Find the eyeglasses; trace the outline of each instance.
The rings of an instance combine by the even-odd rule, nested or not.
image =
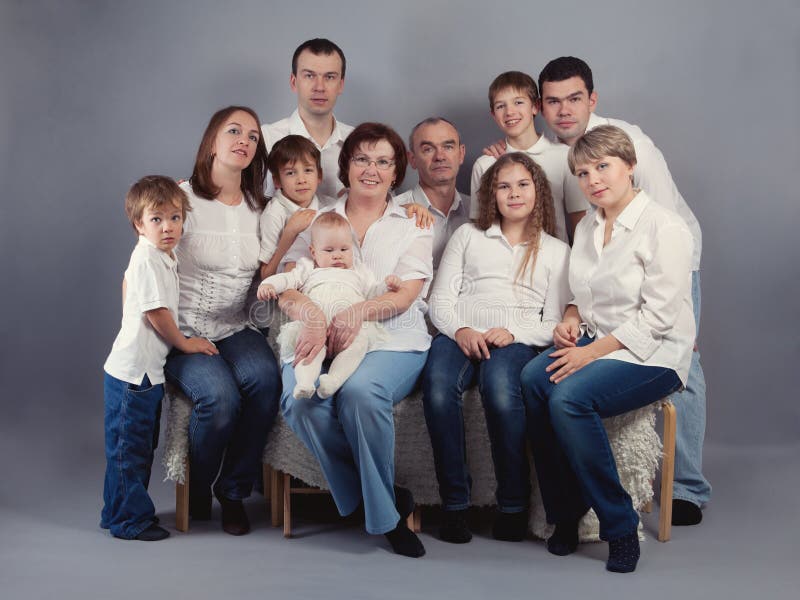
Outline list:
[[[395,161],[383,158],[380,158],[376,160],[372,160],[364,155],[359,155],[351,158],[351,162],[359,168],[367,168],[373,163],[377,169],[384,171],[395,165]]]

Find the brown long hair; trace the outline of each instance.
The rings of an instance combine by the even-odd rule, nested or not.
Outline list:
[[[515,152],[502,155],[482,176],[478,192],[479,212],[476,228],[485,231],[500,218],[495,197],[496,191],[497,177],[500,170],[515,163],[523,166],[530,174],[534,184],[535,194],[535,202],[534,207],[526,222],[524,240],[528,244],[525,254],[514,280],[518,283],[530,262],[531,282],[541,240],[541,232],[543,231],[550,235],[555,235],[555,213],[550,185],[542,168],[526,154],[521,152]]]
[[[253,117],[257,125],[261,123],[254,110],[248,107],[240,106],[230,106],[214,112],[203,135],[197,154],[193,171],[189,180],[195,194],[200,197],[209,200],[215,199],[222,189],[212,181],[211,171],[214,158],[213,153],[213,148],[216,136],[220,129],[234,112],[243,111]],[[254,211],[260,211],[266,206],[266,200],[264,193],[264,181],[267,170],[267,153],[263,138],[259,135],[253,160],[242,172],[241,181],[241,190],[244,198],[250,209]]]

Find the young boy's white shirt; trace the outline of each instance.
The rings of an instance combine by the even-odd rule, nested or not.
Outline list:
[[[429,315],[434,327],[453,340],[458,329],[468,327],[483,333],[494,327],[504,327],[514,335],[514,342],[538,346],[552,345],[554,326],[561,321],[565,307],[571,298],[568,282],[569,245],[545,233],[541,233],[540,246],[531,282],[531,263],[517,280],[517,272],[527,250],[527,243],[512,246],[506,239],[499,225],[494,224],[484,232],[472,224],[465,224],[454,233],[445,250],[434,283],[429,302]]]
[[[566,214],[588,210],[590,207],[576,182],[571,181],[574,177],[569,170],[567,163],[568,147],[553,142],[544,136],[540,136],[534,145],[526,149],[516,149],[506,139],[506,153],[515,152],[523,152],[531,157],[544,171],[550,185],[556,220],[556,228],[555,237],[568,243]],[[477,219],[479,212],[479,204],[477,196],[482,176],[498,159],[482,154],[474,163],[471,180],[471,196],[470,219]]]
[[[397,196],[396,201],[401,205],[415,203],[428,209],[434,215],[433,236],[433,263],[434,271],[437,269],[443,253],[448,241],[452,235],[460,226],[469,221],[470,215],[470,203],[469,198],[461,194],[456,190],[453,202],[447,216],[433,206],[420,184],[411,189]]]
[[[312,137],[308,131],[299,114],[298,108],[290,116],[270,124],[262,124],[262,134],[268,153],[277,141],[288,135],[299,135],[308,139],[317,147],[321,154],[321,164],[323,172],[323,177],[317,190],[318,195],[336,198],[340,190],[344,187],[338,178],[338,159],[344,141],[354,128],[338,121],[334,116],[334,127],[330,136],[324,145],[320,146]],[[275,189],[271,174],[267,173],[265,192],[267,196],[273,195]]]
[[[694,246],[692,258],[692,271],[699,270],[702,250],[702,233],[698,220],[680,193],[672,177],[665,159],[661,152],[639,126],[617,119],[605,118],[591,112],[587,127],[588,131],[600,125],[613,125],[623,130],[633,141],[637,162],[634,171],[634,186],[645,191],[652,200],[676,213],[683,219],[692,235]],[[559,145],[568,148],[566,144]]]
[[[164,383],[165,379],[163,370],[170,347],[151,325],[145,312],[160,308],[167,308],[177,324],[179,297],[179,283],[176,259],[159,249],[144,236],[140,235],[138,242],[131,255],[129,264],[125,272],[126,289],[121,327],[104,366],[105,372],[117,379],[136,385],[140,385],[146,374],[152,385]]]
[[[264,263],[268,263],[275,252],[282,233],[290,217],[302,207],[288,199],[279,188],[268,202],[260,218],[260,245],[259,260]],[[318,211],[333,202],[332,198],[315,195],[306,209]],[[284,257],[278,267],[278,272],[282,271],[286,262]]]

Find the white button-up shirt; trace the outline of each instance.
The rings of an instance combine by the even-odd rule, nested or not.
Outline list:
[[[564,309],[570,298],[568,278],[569,247],[563,242],[542,232],[532,280],[530,263],[518,279],[517,273],[527,249],[527,243],[512,246],[504,236],[499,225],[494,223],[487,231],[482,231],[472,224],[465,224],[456,231],[447,246],[438,269],[430,299],[430,318],[434,326],[447,336],[454,339],[456,331],[465,326],[483,333],[494,327],[505,328],[513,334],[516,342],[538,346],[552,345],[554,328],[561,319]]]
[[[268,153],[277,141],[288,135],[300,135],[312,141],[321,153],[321,164],[323,172],[323,178],[317,190],[318,195],[331,197],[335,198],[344,186],[338,179],[338,159],[344,141],[353,129],[353,127],[340,122],[334,118],[334,127],[330,136],[323,146],[319,145],[311,136],[296,109],[290,116],[270,124],[262,124],[262,133]],[[266,196],[274,195],[275,188],[270,174],[268,173],[267,179]]]
[[[572,303],[578,308],[586,334],[600,338],[611,334],[626,347],[601,358],[615,359],[647,366],[660,366],[675,370],[684,384],[687,378],[695,336],[691,294],[691,260],[693,244],[692,237],[684,221],[675,213],[652,201],[646,192],[640,191],[614,222],[610,242],[603,247],[605,224],[604,211],[597,210],[583,218],[577,226],[570,261],[569,282],[573,297]]]
[[[676,213],[684,220],[694,240],[694,248],[692,256],[692,270],[699,270],[702,250],[702,235],[700,226],[694,214],[680,193],[675,184],[663,155],[650,138],[637,126],[618,119],[604,118],[592,113],[587,126],[587,131],[599,125],[613,125],[623,130],[633,141],[637,162],[634,171],[634,186],[643,190],[656,202]]]
[[[433,236],[433,268],[437,269],[446,245],[452,235],[460,226],[469,221],[469,200],[456,191],[454,199],[450,209],[446,215],[432,205],[419,183],[416,187],[397,196],[397,202],[401,205],[416,203],[428,209],[434,215]]]
[[[260,237],[261,235],[259,258],[261,262],[268,263],[275,252],[282,233],[290,217],[301,208],[283,194],[281,190],[276,190],[275,194],[268,202],[260,218]],[[334,201],[328,197],[319,198],[316,194],[307,208],[316,211]],[[286,261],[284,257],[279,266],[278,271],[280,273]]]
[[[187,213],[183,236],[176,250],[179,261],[180,288],[179,327],[184,335],[204,337],[214,341],[228,337],[250,325],[245,308],[248,291],[259,266],[259,213],[251,210],[243,199],[238,206],[228,206],[216,200],[206,200],[195,195],[188,181],[180,186],[188,195],[193,210]]]
[[[160,308],[167,308],[177,323],[179,299],[179,285],[176,259],[156,247],[145,236],[141,236],[132,253],[128,267],[125,272],[126,290],[121,328],[104,366],[106,372],[117,379],[140,386],[146,374],[153,385],[165,382],[163,369],[170,347],[151,325],[145,313]]]
[[[355,259],[367,266],[378,281],[383,281],[389,274],[395,274],[402,280],[425,280],[420,294],[406,311],[381,322],[388,335],[387,340],[377,343],[374,349],[397,351],[424,351],[429,348],[431,339],[424,318],[426,307],[424,300],[432,278],[432,251],[433,233],[428,229],[419,229],[414,218],[409,218],[404,208],[399,203],[395,196],[388,201],[383,215],[367,229],[363,243],[359,246],[357,236],[353,233]],[[299,235],[286,257],[286,262],[295,262],[301,258],[310,258],[310,227]],[[333,210],[347,219],[345,209],[347,197],[343,196],[321,212]]]
[[[556,221],[556,238],[568,243],[566,221],[566,214],[588,210],[590,206],[577,184],[570,185],[570,179],[575,179],[569,170],[567,162],[568,147],[553,142],[544,136],[540,136],[537,142],[526,150],[515,149],[506,139],[506,153],[523,152],[529,155],[544,171],[551,189]],[[470,219],[477,220],[480,211],[478,193],[482,176],[496,160],[493,156],[481,155],[474,163],[471,180],[471,194]]]

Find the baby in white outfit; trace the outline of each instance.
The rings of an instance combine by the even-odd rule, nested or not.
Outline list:
[[[321,307],[328,323],[335,314],[350,306],[399,287],[401,280],[395,275],[390,275],[382,282],[377,281],[369,269],[362,264],[354,265],[353,245],[354,241],[352,231],[346,219],[335,212],[326,212],[319,215],[311,227],[311,254],[314,260],[300,259],[293,270],[271,276],[263,280],[258,289],[258,299],[263,300],[273,299],[288,289],[297,289]],[[333,358],[327,374],[319,375],[327,352],[324,347],[309,364],[298,363],[295,367],[296,385],[292,393],[296,399],[310,398],[316,392],[321,399],[332,396],[358,367],[371,346],[386,337],[380,322],[366,321],[352,343]],[[287,361],[294,353],[297,337],[303,325],[301,321],[294,321],[283,326],[277,339],[283,361]],[[319,387],[314,386],[319,377]]]

